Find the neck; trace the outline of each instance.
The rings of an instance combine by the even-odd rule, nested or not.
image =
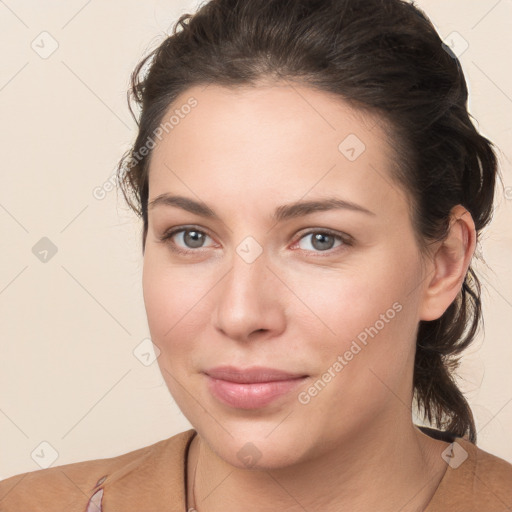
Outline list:
[[[446,470],[446,465],[440,455],[449,444],[431,438],[417,429],[410,421],[400,428],[394,423],[385,428],[382,424],[377,428],[373,425],[362,431],[348,443],[342,443],[317,456],[286,467],[274,469],[241,469],[234,467],[218,457],[198,435],[194,438],[189,452],[188,481],[189,506],[200,512],[219,512],[227,510],[250,512],[269,512],[277,509],[288,511],[321,510],[327,512],[343,510],[394,512],[420,512],[427,506]]]

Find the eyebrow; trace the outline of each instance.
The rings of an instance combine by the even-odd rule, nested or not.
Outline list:
[[[275,209],[272,219],[278,222],[307,215],[316,212],[337,209],[345,209],[375,216],[376,214],[360,205],[349,201],[334,197],[329,197],[324,199],[304,201],[302,200],[292,203],[279,206]],[[148,204],[148,209],[153,209],[158,206],[171,206],[180,208],[196,215],[211,219],[220,220],[219,216],[206,204],[186,197],[173,195],[165,193],[158,196]]]

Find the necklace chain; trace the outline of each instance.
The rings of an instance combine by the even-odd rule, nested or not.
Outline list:
[[[198,449],[198,453],[196,463],[194,470],[192,488],[192,506],[188,508],[187,512],[199,512],[196,507],[195,487],[196,481],[196,476],[197,468],[199,460],[199,452],[201,444],[200,443],[200,439],[198,436],[197,440],[199,445]]]

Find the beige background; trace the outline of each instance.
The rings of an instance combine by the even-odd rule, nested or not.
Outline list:
[[[134,355],[145,351],[139,344],[149,336],[142,297],[140,225],[115,191],[106,192],[104,199],[96,199],[92,193],[99,186],[108,191],[108,181],[121,154],[128,148],[137,131],[126,106],[126,90],[130,73],[143,54],[158,44],[180,14],[195,10],[196,1],[131,0],[15,1],[0,1],[0,32],[3,41],[0,74],[1,142],[2,146],[0,201],[1,250],[0,255],[0,478],[50,465],[114,456],[158,441],[191,427],[167,391],[156,362],[147,366]],[[470,109],[482,132],[500,147],[499,159],[507,194],[501,194],[492,226],[484,235],[482,249],[489,267],[477,266],[483,272],[485,331],[467,354],[460,370],[461,382],[476,415],[480,447],[512,462],[512,345],[509,331],[512,314],[512,271],[510,267],[512,244],[512,186],[511,165],[512,73],[510,68],[512,0],[424,0],[416,2],[431,18],[444,39],[455,30],[470,45],[460,58],[470,86]],[[33,254],[33,247],[46,236],[58,250],[45,264]],[[39,54],[50,51],[55,40],[59,47],[45,59]]]

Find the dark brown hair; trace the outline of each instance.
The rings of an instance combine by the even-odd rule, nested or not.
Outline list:
[[[133,99],[141,109],[136,142],[118,163],[119,182],[127,203],[143,220],[142,249],[144,253],[147,230],[148,174],[151,152],[146,150],[169,107],[178,95],[195,85],[212,83],[230,87],[253,86],[264,80],[285,80],[304,84],[336,95],[356,108],[375,114],[391,129],[388,135],[394,149],[394,179],[407,191],[411,207],[411,218],[421,252],[426,253],[430,245],[446,237],[452,208],[461,203],[472,215],[478,236],[492,218],[497,165],[493,144],[476,130],[467,111],[468,90],[460,63],[450,49],[445,46],[427,16],[413,4],[402,0],[213,0],[200,7],[196,14],[183,14],[173,27],[172,34],[140,62],[132,74],[129,101]],[[480,282],[470,266],[458,296],[438,320],[419,322],[413,384],[416,403],[429,423],[476,443],[476,428],[469,404],[455,383],[452,373],[459,365],[458,355],[473,341],[481,320]]]

